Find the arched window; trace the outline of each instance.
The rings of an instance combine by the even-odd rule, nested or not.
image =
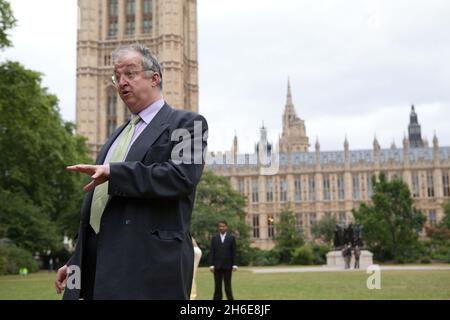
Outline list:
[[[108,137],[113,133],[117,126],[117,94],[115,90],[108,90],[107,101],[106,117],[107,127],[106,129],[107,133],[107,137]]]
[[[143,0],[142,4],[143,6],[142,10],[143,18],[142,16],[143,24],[143,33],[147,34],[151,33],[153,24],[153,4],[152,0]]]
[[[126,6],[125,10],[126,16],[126,29],[125,31],[126,35],[131,35],[135,33],[135,0],[126,0],[125,4]]]
[[[108,37],[115,37],[117,36],[118,28],[118,0],[109,0],[108,3]]]

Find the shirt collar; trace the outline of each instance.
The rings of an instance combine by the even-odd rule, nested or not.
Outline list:
[[[158,112],[164,105],[165,103],[164,99],[161,98],[150,105],[143,110],[139,113],[140,118],[148,125],[150,122]]]

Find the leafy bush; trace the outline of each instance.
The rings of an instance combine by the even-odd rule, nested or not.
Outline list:
[[[421,258],[420,261],[421,263],[426,264],[430,264],[432,262],[430,257],[429,256],[425,256]]]
[[[450,243],[446,244],[441,244],[432,246],[430,250],[431,251],[430,255],[432,259],[437,261],[440,262],[450,262]]]
[[[278,251],[273,249],[271,250],[262,250],[257,248],[253,248],[252,250],[252,254],[251,265],[256,266],[270,266],[279,264],[280,260],[279,252]]]
[[[311,265],[314,263],[315,257],[312,247],[309,245],[305,245],[295,249],[293,253],[291,262],[292,264],[305,265]]]
[[[4,243],[0,243],[0,274],[18,274],[20,268],[26,267],[30,273],[38,271],[38,264],[33,257],[31,253],[24,249],[18,247],[12,244]]]
[[[450,262],[450,230],[442,222],[442,225],[437,227],[430,227],[426,229],[427,235],[430,240],[424,242],[424,245],[427,249],[427,253],[431,258],[433,260],[439,262]]]
[[[427,256],[426,252],[426,248],[422,242],[418,242],[412,245],[403,247],[399,247],[399,252],[397,255],[397,259],[398,263],[413,263],[419,261],[420,261],[421,257],[425,257]]]
[[[313,264],[316,265],[321,265],[326,264],[326,255],[331,249],[329,246],[325,245],[317,245],[313,244],[312,247],[314,257]]]

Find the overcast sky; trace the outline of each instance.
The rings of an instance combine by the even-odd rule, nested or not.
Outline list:
[[[407,131],[411,103],[415,103],[423,135],[431,142],[435,130],[442,146],[450,144],[450,2],[446,0],[320,0],[198,0],[200,113],[206,116],[210,127],[209,150],[229,150],[235,131],[239,138],[241,151],[250,152],[259,135],[259,129],[263,122],[268,129],[270,138],[274,143],[281,132],[283,111],[286,98],[287,76],[291,79],[294,103],[298,114],[305,121],[312,148],[318,136],[322,150],[341,150],[346,135],[352,149],[371,149],[375,133],[382,147],[389,147],[393,139],[400,148],[403,136]],[[27,67],[44,73],[44,84],[59,97],[61,112],[65,120],[75,121],[75,87],[77,8],[77,0],[12,0],[12,6],[19,24],[11,34],[15,47],[2,52],[0,60],[7,58],[20,61]]]

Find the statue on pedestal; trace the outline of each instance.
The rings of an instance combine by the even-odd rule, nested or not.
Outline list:
[[[336,250],[342,249],[345,245],[349,244],[353,247],[357,246],[361,249],[363,246],[362,236],[363,230],[363,225],[359,224],[355,225],[351,224],[347,225],[341,224],[336,224],[334,234],[334,246]]]

